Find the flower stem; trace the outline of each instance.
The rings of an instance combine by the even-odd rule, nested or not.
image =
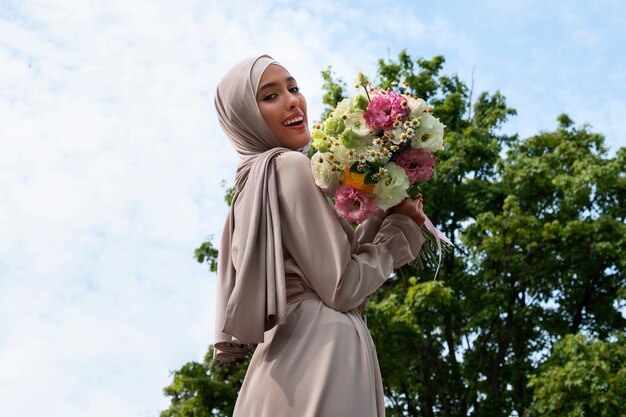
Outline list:
[[[363,86],[364,89],[368,100],[370,103],[371,101],[368,91],[367,86]]]

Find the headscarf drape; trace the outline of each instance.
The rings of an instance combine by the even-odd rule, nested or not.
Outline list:
[[[242,356],[256,344],[263,341],[264,332],[275,326],[284,315],[286,307],[284,269],[275,168],[275,157],[288,149],[282,147],[262,117],[256,101],[256,94],[261,77],[267,66],[278,63],[266,55],[245,60],[234,67],[218,85],[215,100],[219,123],[242,159],[236,173],[236,191],[224,227],[218,258],[216,330],[214,349],[214,358],[224,361],[231,361]],[[237,250],[233,251],[233,238],[237,227]],[[235,218],[235,207],[246,215]]]

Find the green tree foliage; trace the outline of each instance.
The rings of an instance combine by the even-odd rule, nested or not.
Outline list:
[[[454,240],[458,248],[446,258],[438,281],[433,281],[431,273],[404,266],[382,290],[376,293],[368,309],[368,323],[377,345],[386,395],[390,402],[389,416],[496,416],[523,415],[533,395],[527,381],[536,370],[541,353],[566,334],[584,331],[606,337],[611,330],[624,330],[624,319],[620,313],[618,289],[624,287],[624,206],[624,150],[620,150],[615,158],[607,158],[602,137],[584,127],[578,130],[566,115],[559,116],[559,128],[525,140],[500,134],[500,126],[516,112],[508,107],[502,94],[481,92],[473,103],[468,102],[472,93],[456,75],[442,75],[443,57],[415,61],[403,50],[395,61],[379,60],[378,85],[385,88],[393,81],[407,81],[413,91],[434,106],[434,114],[446,124],[446,149],[438,155],[437,175],[422,188],[427,212],[438,227]]]
[[[226,181],[222,180],[221,185],[225,190],[225,192],[224,201],[228,204],[226,205],[230,206],[236,190],[235,186],[231,186],[229,187],[226,182]]]
[[[498,162],[498,187],[503,193],[503,203],[495,210],[487,210],[479,214],[463,235],[463,242],[468,250],[471,277],[482,291],[468,312],[467,329],[477,337],[471,349],[467,349],[465,362],[473,368],[474,375],[484,375],[484,380],[476,380],[478,393],[490,393],[482,406],[492,408],[487,415],[506,415],[515,409],[520,416],[529,403],[532,393],[528,386],[528,380],[534,369],[533,354],[549,349],[554,341],[568,334],[583,331],[605,339],[612,330],[624,330],[626,322],[618,309],[617,290],[624,286],[624,240],[626,225],[615,203],[623,191],[623,156],[607,159],[602,137],[583,128],[576,129],[566,116],[559,116],[560,124],[556,130],[511,143],[505,158]]]
[[[202,263],[206,262],[211,272],[217,272],[217,267],[218,251],[213,245],[212,240],[212,236],[211,236],[197,248],[194,250],[194,255],[198,263]]]
[[[467,249],[457,239],[479,214],[487,210],[498,210],[504,197],[498,181],[497,163],[504,148],[515,139],[499,133],[499,128],[515,111],[507,107],[504,97],[498,92],[493,94],[481,93],[474,103],[469,103],[471,92],[458,76],[441,74],[444,62],[443,57],[415,61],[403,50],[396,61],[379,61],[379,83],[383,88],[395,81],[407,81],[411,90],[434,107],[434,113],[446,126],[446,149],[438,154],[436,176],[422,188],[427,212],[433,221],[459,248],[446,257],[438,281],[433,281],[432,272],[416,270],[410,266],[402,268],[383,290],[376,294],[368,312],[372,334],[378,347],[386,394],[393,405],[388,411],[391,416],[479,415],[483,400],[488,405],[495,397],[478,389],[477,375],[466,365],[465,357],[474,347],[476,332],[468,326],[470,315],[483,291],[471,275]],[[403,366],[396,366],[397,358],[404,358]],[[395,338],[392,346],[387,343],[390,337]],[[474,117],[470,117],[470,108],[473,104]]]
[[[622,333],[613,341],[605,341],[591,338],[581,335],[567,335],[554,346],[553,354],[543,366],[540,375],[531,377],[530,386],[535,387],[532,406],[529,411],[529,416],[553,417],[622,417],[626,415],[626,339]]]
[[[213,348],[210,347],[202,363],[194,362],[185,363],[179,370],[172,372],[173,382],[164,389],[164,394],[171,399],[170,408],[161,412],[160,417],[228,417],[232,416],[234,405],[244,377],[250,355],[243,362],[223,363],[213,359]]]
[[[557,128],[523,139],[502,134],[501,127],[514,113],[500,92],[474,94],[457,75],[443,74],[444,57],[414,60],[405,50],[395,59],[378,61],[377,85],[387,87],[394,81],[406,81],[412,90],[429,103],[440,120],[446,125],[445,150],[438,153],[435,177],[422,187],[426,211],[433,222],[455,243],[456,249],[445,258],[436,280],[432,270],[419,270],[410,265],[402,268],[373,296],[367,310],[368,324],[377,347],[388,405],[387,416],[453,417],[460,416],[487,417],[541,415],[559,401],[572,402],[571,410],[579,409],[570,395],[550,372],[556,372],[565,382],[573,360],[585,363],[568,353],[576,343],[589,351],[590,362],[603,358],[598,345],[622,359],[624,338],[609,343],[612,333],[624,334],[626,302],[626,207],[626,148],[620,148],[612,158],[608,156],[602,136],[591,131],[589,126],[577,127],[567,115],[559,115]],[[193,387],[203,378],[185,367],[173,374],[180,391],[165,391],[172,398],[171,417],[203,414],[176,414],[183,404],[204,404],[206,410],[215,410],[235,398],[237,382],[227,394],[216,385],[207,385],[217,393],[212,397]],[[323,72],[325,114],[345,96],[346,83],[335,78],[330,68]],[[600,374],[587,392],[602,398],[603,387],[611,386],[613,400],[623,398],[623,379],[611,379],[609,371]],[[226,370],[241,376],[248,362],[219,370],[208,356],[202,369],[207,384],[229,379]],[[197,260],[213,263],[218,252],[207,241]],[[570,337],[574,334],[593,335],[594,341],[582,336]]]

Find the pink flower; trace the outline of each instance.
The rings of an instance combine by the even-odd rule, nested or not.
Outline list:
[[[335,206],[340,216],[349,222],[361,223],[369,217],[376,209],[376,202],[366,194],[358,191],[347,185],[341,185],[337,190],[335,194]]]
[[[413,183],[419,180],[426,181],[431,178],[435,164],[435,158],[433,154],[424,150],[415,148],[410,148],[397,156],[396,163],[402,167],[403,167],[411,183]]]
[[[406,99],[403,95],[393,92],[387,92],[386,94],[382,94],[372,97],[372,98],[364,114],[365,122],[371,127],[376,130],[390,130],[394,128],[393,124],[397,119],[397,115],[401,115],[401,122],[407,118],[410,112]]]

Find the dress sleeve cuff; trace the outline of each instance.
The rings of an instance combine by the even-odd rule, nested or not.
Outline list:
[[[403,214],[389,214],[383,221],[379,231],[373,242],[383,244],[393,258],[393,268],[396,269],[417,258],[422,245],[425,239],[421,229],[411,218]]]

